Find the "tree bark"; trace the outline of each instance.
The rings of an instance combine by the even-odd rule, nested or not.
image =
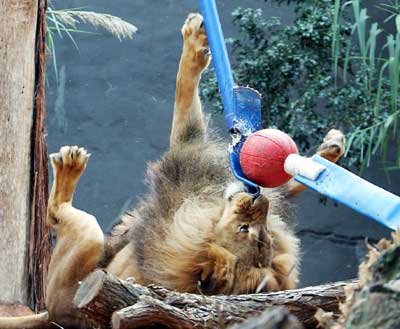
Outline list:
[[[47,147],[45,139],[45,83],[46,61],[46,20],[47,0],[38,0],[38,22],[36,38],[36,70],[35,93],[33,117],[33,127],[31,141],[31,145],[32,155],[31,159],[32,177],[30,227],[29,252],[29,275],[30,279],[33,305],[36,312],[45,309],[45,298],[47,271],[50,261],[52,245],[50,229],[46,222],[47,202],[49,194],[48,187],[48,156]]]
[[[270,310],[264,311],[261,315],[247,320],[239,324],[236,324],[228,329],[299,329],[303,328],[297,319],[289,312],[287,308],[283,307],[277,307]]]
[[[0,136],[0,231],[2,235],[0,242],[0,258],[2,263],[0,267],[0,302],[28,304],[29,292],[27,259],[28,255],[27,241],[29,222],[30,204],[31,140],[33,104],[35,83],[35,42],[38,7],[38,0],[0,0]]]
[[[176,307],[171,306],[153,298],[145,295],[137,304],[115,312],[112,317],[112,329],[133,329],[147,327],[151,326],[175,329],[175,328],[186,329],[196,328],[196,322],[191,320],[186,316],[185,312]],[[228,327],[232,329],[299,329],[303,328],[295,316],[292,315],[284,306],[265,310],[261,315],[250,318],[241,323]],[[226,328],[222,320],[219,327]]]
[[[169,291],[163,288],[151,285],[147,287],[123,281],[98,269],[89,275],[82,283],[75,296],[74,303],[83,315],[100,326],[105,328],[109,327],[110,320],[115,311],[112,321],[114,328],[127,328],[130,322],[129,328],[137,328],[152,325],[165,325],[173,322],[180,323],[179,327],[186,328],[222,328],[259,314],[271,306],[282,305],[287,307],[291,313],[295,315],[306,328],[315,327],[316,322],[314,314],[318,308],[338,314],[338,303],[343,300],[344,294],[343,288],[349,282],[340,282],[325,285],[294,290],[263,294],[256,294],[229,296],[206,296]],[[132,322],[137,323],[132,327]]]
[[[115,312],[112,316],[112,329],[134,329],[144,327],[155,326],[171,328],[190,329],[195,328],[196,322],[187,317],[185,312],[176,307],[171,306],[149,296],[143,296],[138,303],[134,305]]]
[[[343,327],[351,329],[374,328],[385,329],[400,328],[400,233],[398,233],[399,237],[397,243],[380,253],[373,264],[369,268],[370,278],[366,284],[355,292],[353,304]]]

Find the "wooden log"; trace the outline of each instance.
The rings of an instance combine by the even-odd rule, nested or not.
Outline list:
[[[187,316],[185,312],[176,307],[167,304],[149,296],[144,296],[139,298],[140,301],[133,305],[113,313],[111,324],[113,329],[132,329],[151,326],[169,328],[191,329],[195,327],[197,321],[194,321]]]
[[[236,324],[228,329],[299,329],[303,328],[295,316],[290,313],[287,308],[281,306],[268,310],[264,311],[261,315],[251,318],[239,324]]]
[[[97,270],[89,275],[82,283],[75,296],[74,303],[83,315],[103,327],[108,327],[113,313],[118,310],[131,306],[130,310],[118,313],[114,318],[114,324],[123,323],[121,314],[126,318],[133,317],[145,319],[144,310],[149,310],[153,315],[156,309],[161,310],[159,314],[167,314],[169,309],[173,313],[172,317],[177,321],[183,317],[187,319],[184,328],[192,326],[199,328],[221,327],[243,321],[248,318],[259,314],[270,307],[278,305],[286,306],[299,320],[307,328],[311,328],[317,325],[313,315],[318,308],[338,314],[338,304],[344,297],[343,287],[350,282],[341,282],[293,290],[262,294],[235,295],[229,296],[206,296],[184,293],[178,293],[159,287],[151,285],[147,287],[124,281],[101,270]],[[147,315],[147,320],[151,322],[151,317]],[[140,326],[145,326],[144,321]]]
[[[189,329],[196,328],[196,321],[187,317],[185,312],[176,307],[171,306],[153,298],[148,296],[143,296],[138,303],[134,305],[115,312],[112,317],[112,329],[133,329],[151,326],[155,327]],[[239,324],[234,325],[229,329],[255,329],[259,328],[266,329],[299,329],[303,328],[295,316],[292,315],[285,307],[281,306],[264,311],[261,315],[249,319]],[[220,327],[224,327],[222,318]]]
[[[29,230],[30,195],[31,189],[30,181],[31,167],[31,136],[32,130],[35,77],[35,43],[38,7],[38,0],[0,0],[0,146],[0,257],[1,261],[0,274],[0,302],[27,304],[29,300],[29,289],[27,267],[28,252],[26,243]]]

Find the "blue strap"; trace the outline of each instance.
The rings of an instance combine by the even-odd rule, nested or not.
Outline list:
[[[358,212],[377,221],[391,229],[395,230],[400,224],[400,197],[393,194],[365,180],[343,168],[317,155],[315,155],[312,159],[326,167],[326,170],[314,181],[300,175],[295,175],[295,180],[303,184],[317,192],[344,205],[349,207]]]

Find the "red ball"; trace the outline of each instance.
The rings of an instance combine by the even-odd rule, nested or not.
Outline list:
[[[247,178],[261,186],[266,187],[277,187],[286,183],[292,177],[284,171],[284,163],[288,155],[294,153],[298,154],[298,150],[294,141],[285,133],[276,129],[264,129],[254,133],[247,138],[242,147],[240,154],[240,162],[243,172]]]

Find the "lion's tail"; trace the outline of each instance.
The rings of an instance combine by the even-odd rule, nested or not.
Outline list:
[[[55,328],[49,322],[49,316],[47,311],[42,313],[33,315],[26,316],[10,317],[0,317],[0,329],[40,329]]]

